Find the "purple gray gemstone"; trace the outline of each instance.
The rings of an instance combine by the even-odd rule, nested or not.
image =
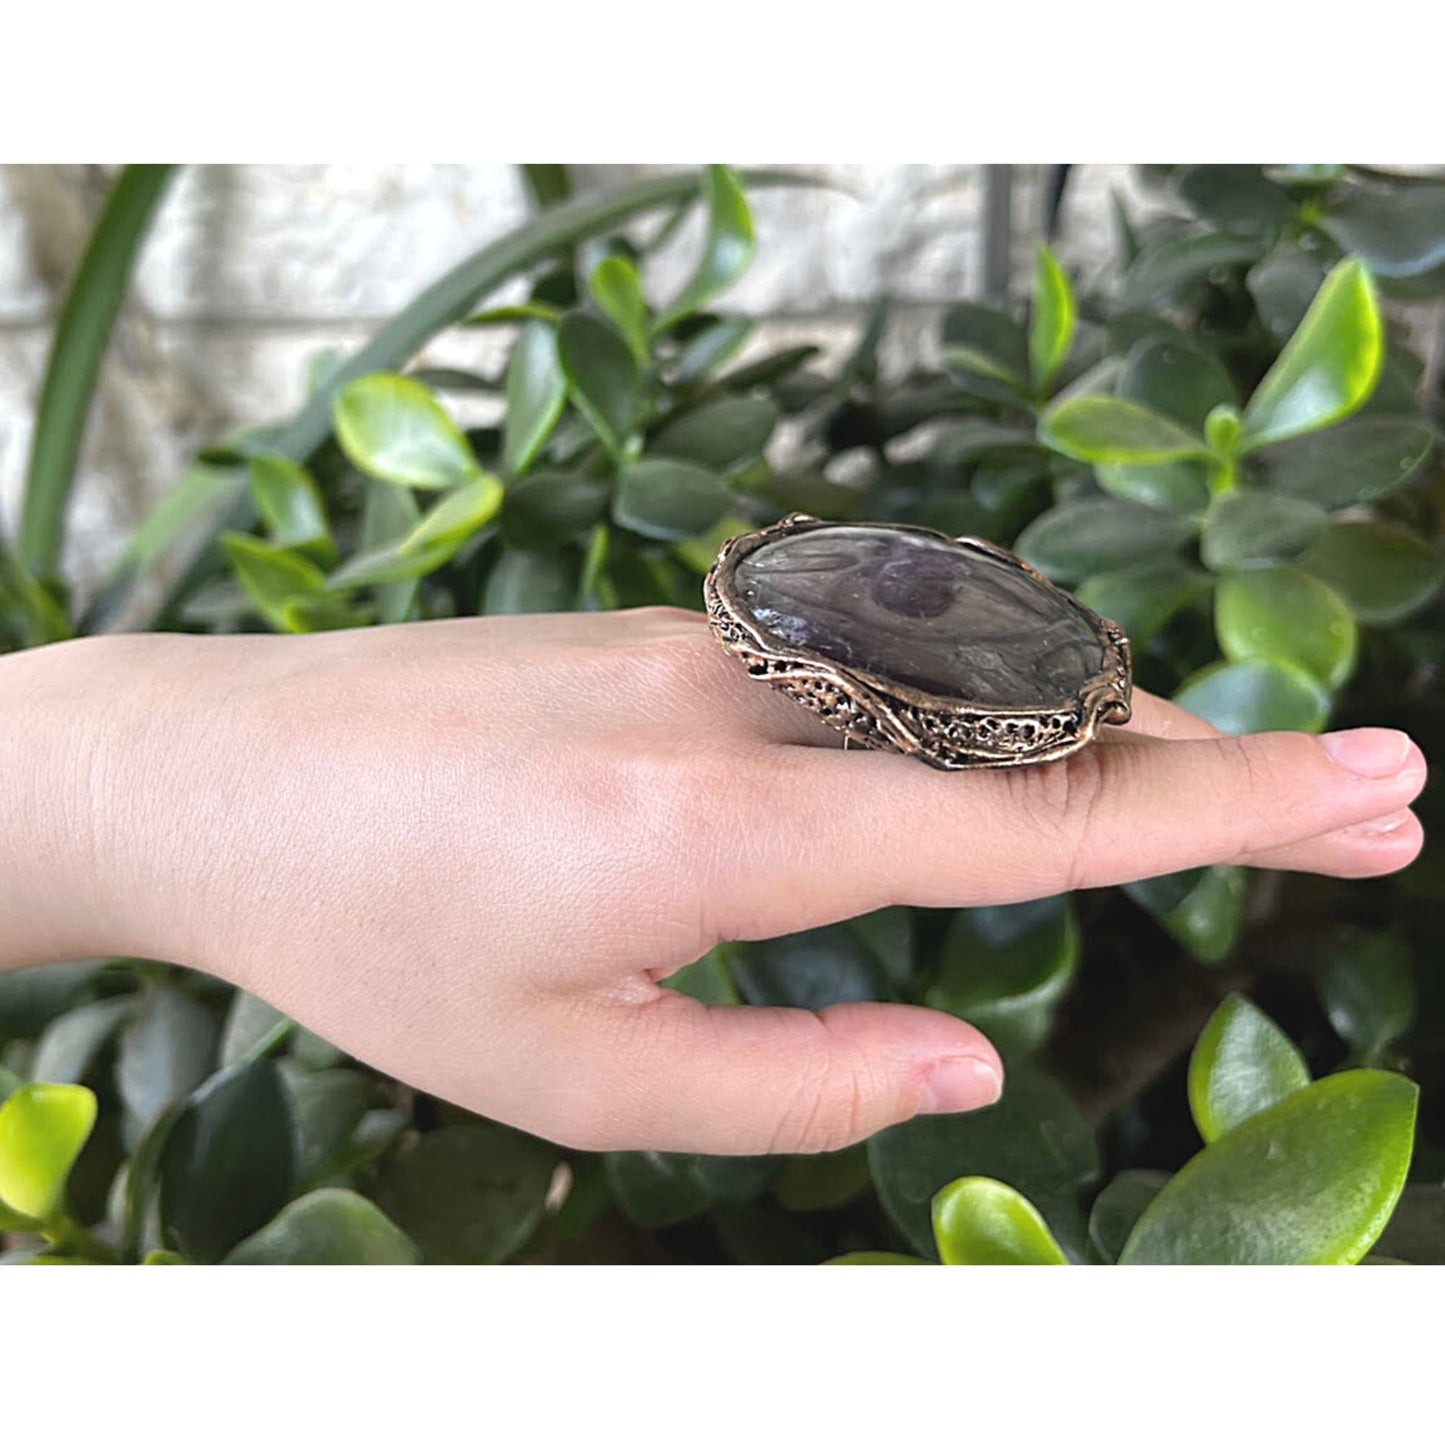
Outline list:
[[[1046,707],[1068,703],[1103,666],[1103,649],[1089,615],[1065,593],[1042,584],[1014,564],[942,538],[863,524],[810,529],[768,541],[736,564],[734,592],[759,626],[783,643],[808,649],[841,664],[938,696],[999,707]]]

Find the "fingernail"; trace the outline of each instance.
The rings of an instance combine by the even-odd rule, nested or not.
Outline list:
[[[995,1065],[980,1059],[965,1056],[943,1060],[934,1066],[926,1078],[918,1112],[922,1114],[956,1113],[987,1106],[997,1101],[1002,1094],[1002,1075]]]
[[[1409,808],[1344,830],[1346,836],[1353,838],[1377,838],[1397,832],[1409,822],[1413,815]]]
[[[1325,735],[1320,740],[1327,754],[1341,767],[1360,776],[1378,779],[1393,777],[1403,769],[1411,749],[1411,741],[1407,735],[1399,731],[1377,728],[1359,728]]]

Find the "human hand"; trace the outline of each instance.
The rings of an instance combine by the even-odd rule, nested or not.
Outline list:
[[[572,1146],[738,1153],[837,1149],[918,1112],[977,1108],[998,1096],[1002,1068],[989,1042],[962,1020],[909,1005],[849,1004],[822,1011],[707,1007],[657,982],[721,941],[769,938],[896,904],[943,907],[1006,903],[1222,862],[1362,877],[1402,868],[1419,852],[1422,830],[1407,809],[1424,784],[1424,758],[1400,732],[1224,737],[1170,704],[1136,693],[1134,722],[1061,762],[998,772],[940,773],[898,755],[857,750],[725,656],[698,613],[652,609],[624,613],[461,620],[298,637],[113,637],[0,658],[0,796],[12,825],[0,851],[0,914],[11,921],[0,965],[105,953],[158,957],[208,971],[259,994],[366,1062],[463,1106]]]

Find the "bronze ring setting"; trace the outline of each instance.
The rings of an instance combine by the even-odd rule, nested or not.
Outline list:
[[[1101,724],[1122,724],[1130,718],[1131,672],[1128,640],[1116,624],[1099,616],[1012,553],[984,540],[895,523],[827,522],[798,512],[763,530],[725,542],[703,585],[706,608],[714,634],[754,677],[771,684],[843,734],[847,743],[900,752],[942,769],[997,768],[1057,760],[1090,743]]]

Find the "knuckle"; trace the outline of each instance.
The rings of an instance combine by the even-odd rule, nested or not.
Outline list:
[[[1011,793],[1009,801],[1032,834],[1036,834],[1064,867],[1064,892],[1084,886],[1088,875],[1088,862],[1095,845],[1103,805],[1110,792],[1119,785],[1119,770],[1123,761],[1115,748],[1086,747],[1062,762],[1008,771],[1006,775]]]

